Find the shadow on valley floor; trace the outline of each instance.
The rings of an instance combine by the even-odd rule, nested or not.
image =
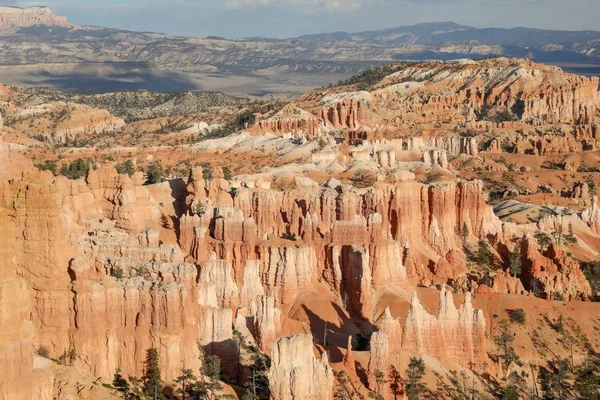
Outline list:
[[[161,92],[166,91],[180,91],[201,90],[199,83],[185,74],[157,68],[151,64],[145,63],[83,63],[79,64],[49,64],[30,66],[0,66],[0,82],[8,84],[26,86],[42,86],[51,87],[68,92],[76,92],[86,94],[94,94],[121,91],[127,91],[144,90]]]

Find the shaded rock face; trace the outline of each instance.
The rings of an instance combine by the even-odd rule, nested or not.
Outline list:
[[[320,358],[315,357],[313,346],[313,340],[311,335],[295,335],[280,339],[271,345],[271,366],[268,373],[271,395],[271,399],[278,400],[309,399],[329,400],[333,398],[334,375],[328,361],[327,353],[324,352]]]
[[[523,274],[526,282],[531,282],[530,288],[536,295],[551,299],[558,293],[566,300],[585,299],[592,295],[590,284],[581,270],[577,261],[567,255],[565,251],[558,249],[552,244],[542,255],[538,249],[536,243],[529,239],[522,242],[521,255],[523,266]]]
[[[68,26],[67,18],[65,17],[55,15],[48,7],[31,7],[23,8],[3,6],[0,9],[0,29],[6,29],[16,27],[27,27],[37,25],[51,25]]]

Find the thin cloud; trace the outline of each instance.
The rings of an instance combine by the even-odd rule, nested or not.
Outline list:
[[[284,8],[305,13],[330,12],[340,12],[353,11],[359,8],[363,2],[362,0],[229,0],[225,3],[228,10],[236,10],[255,9],[263,7],[269,7]]]

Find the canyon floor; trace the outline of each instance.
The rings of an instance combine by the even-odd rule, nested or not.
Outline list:
[[[82,94],[42,87],[0,85],[0,399],[223,398],[258,399],[476,399],[599,398],[600,389],[600,208],[596,195],[600,184],[599,79],[522,59],[494,58],[476,61],[400,62],[379,67],[288,99],[258,100],[219,92],[139,91]]]

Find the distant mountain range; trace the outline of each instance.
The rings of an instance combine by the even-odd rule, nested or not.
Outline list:
[[[437,23],[425,23],[388,29],[354,33],[338,32],[301,36],[294,39],[314,42],[327,41],[364,43],[391,48],[401,48],[393,55],[393,59],[451,59],[465,57],[485,57],[490,56],[527,57],[539,62],[597,62],[600,55],[600,31],[568,31],[536,29],[519,27],[515,28],[477,28],[458,24],[454,22],[441,22]]]
[[[22,84],[43,84],[66,89],[93,92],[126,89],[177,90],[224,90],[230,93],[262,95],[272,93],[291,95],[356,73],[369,67],[399,60],[478,58],[497,56],[529,58],[535,61],[556,64],[580,63],[600,64],[600,31],[562,31],[521,28],[475,28],[450,22],[426,23],[403,27],[355,33],[335,32],[284,39],[249,38],[241,39],[175,37],[156,33],[131,32],[115,29],[64,24],[46,24],[51,18],[44,12],[45,19],[40,25],[3,27],[0,31],[0,81]],[[595,69],[578,71],[574,72],[596,73]]]

